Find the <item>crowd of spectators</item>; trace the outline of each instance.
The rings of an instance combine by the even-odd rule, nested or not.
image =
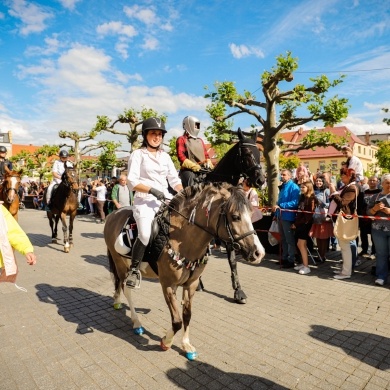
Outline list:
[[[351,148],[347,146],[342,151],[346,158],[340,170],[340,181],[332,182],[330,174],[324,173],[319,170],[313,175],[302,162],[294,172],[285,169],[281,171],[281,182],[278,201],[272,208],[279,223],[282,252],[281,263],[283,268],[294,268],[301,274],[305,275],[311,272],[309,265],[308,257],[315,248],[318,256],[312,256],[321,262],[326,261],[326,256],[329,251],[334,251],[339,247],[342,255],[341,268],[335,271],[334,279],[349,279],[353,272],[354,268],[360,265],[363,258],[377,259],[376,282],[377,286],[387,283],[390,248],[390,222],[386,220],[378,222],[363,217],[372,215],[385,217],[390,213],[390,183],[390,175],[384,175],[381,181],[377,176],[364,177],[360,160],[352,154]],[[359,218],[359,234],[356,240],[337,240],[333,235],[333,225],[337,214],[341,211],[349,215],[354,214],[356,207]],[[312,219],[320,209],[324,217]],[[359,238],[361,243],[361,250],[358,254]],[[379,245],[381,254],[377,253]],[[371,234],[371,248],[369,239]]]

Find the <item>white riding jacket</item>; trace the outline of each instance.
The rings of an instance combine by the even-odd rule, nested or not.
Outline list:
[[[56,160],[53,165],[52,172],[55,173],[59,174],[61,176],[65,171],[65,167],[64,162],[63,162],[60,160]],[[69,161],[66,161],[66,166],[69,168],[73,168],[73,164]],[[53,178],[53,182],[54,180],[57,184],[61,183],[61,179]]]

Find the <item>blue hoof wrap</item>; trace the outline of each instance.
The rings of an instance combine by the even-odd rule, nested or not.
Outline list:
[[[144,334],[145,330],[143,327],[138,327],[140,328],[134,328],[133,330],[134,334],[139,335],[140,335]]]
[[[198,353],[196,352],[186,352],[186,355],[187,359],[191,361],[196,360],[197,356],[198,358]]]

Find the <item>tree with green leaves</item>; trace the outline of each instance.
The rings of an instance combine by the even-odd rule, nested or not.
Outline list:
[[[97,169],[99,170],[106,171],[110,172],[114,167],[118,166],[118,161],[115,153],[116,149],[116,146],[113,142],[111,145],[105,147],[104,152],[99,155],[98,160]]]
[[[137,145],[138,138],[141,133],[142,123],[147,119],[151,117],[157,117],[166,123],[167,117],[165,114],[159,114],[153,109],[142,107],[141,110],[133,108],[125,109],[123,113],[118,115],[117,119],[113,120],[106,116],[98,116],[97,121],[93,130],[99,133],[103,131],[117,135],[121,135],[125,136],[131,147],[130,153]],[[123,124],[127,125],[129,129],[120,129],[115,127]]]
[[[29,176],[32,176],[33,171],[37,172],[39,176],[39,181],[41,182],[43,177],[51,172],[51,168],[52,164],[51,161],[51,157],[58,155],[59,151],[59,145],[44,145],[32,153],[27,151],[23,150],[19,153],[11,158],[11,162],[16,162],[23,161],[23,167],[29,174]]]
[[[283,141],[279,134],[286,129],[290,129],[312,122],[322,121],[327,126],[332,126],[348,116],[348,100],[337,96],[327,99],[327,94],[330,89],[335,87],[343,81],[343,76],[331,81],[324,75],[309,79],[312,85],[308,86],[297,84],[286,91],[281,88],[294,80],[294,73],[298,68],[298,59],[293,57],[288,51],[285,56],[281,55],[276,58],[276,66],[272,67],[271,71],[265,71],[261,76],[261,84],[263,99],[259,101],[253,93],[246,91],[242,94],[238,93],[234,82],[228,81],[215,83],[212,92],[206,87],[208,93],[204,96],[212,101],[206,108],[213,122],[205,134],[211,144],[230,143],[235,135],[233,128],[233,118],[240,114],[251,115],[256,122],[252,125],[253,129],[260,127],[259,133],[267,167],[267,180],[270,204],[274,204],[277,200],[278,190],[279,157],[282,150],[297,151],[318,146],[334,146],[340,150],[344,140],[336,137],[331,132],[315,130],[310,131],[299,144]],[[306,110],[306,116],[301,115]]]
[[[59,137],[65,139],[70,139],[72,142],[72,144],[63,143],[60,147],[66,146],[70,148],[72,154],[74,154],[74,167],[77,169],[79,178],[83,169],[89,169],[93,166],[89,160],[83,160],[82,156],[88,155],[90,152],[95,151],[100,149],[104,151],[110,151],[119,147],[121,143],[112,141],[95,141],[95,137],[99,134],[99,131],[92,129],[91,131],[87,131],[83,133],[79,133],[75,131],[67,131],[63,130],[59,132]],[[83,146],[82,143],[87,143]]]
[[[378,163],[379,167],[383,169],[384,172],[390,172],[390,141],[382,141],[377,144],[378,148],[377,153],[376,151],[376,156]]]
[[[385,118],[384,117],[383,122],[390,126],[390,118]],[[383,110],[386,114],[387,113],[389,112],[389,108],[382,108],[382,112]]]

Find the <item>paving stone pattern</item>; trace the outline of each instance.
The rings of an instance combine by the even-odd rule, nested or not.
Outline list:
[[[78,216],[75,223],[75,245],[69,254],[63,253],[61,244],[51,244],[49,224],[44,211],[25,210],[20,213],[20,222],[36,248],[39,263],[34,267],[28,266],[22,256],[17,255],[21,271],[16,284],[28,290],[22,291],[9,284],[0,284],[0,389],[8,390],[89,389],[358,389],[390,389],[390,295],[388,287],[373,286],[374,277],[370,273],[374,261],[366,258],[349,281],[332,280],[333,270],[337,268],[341,252],[330,252],[328,262],[313,267],[310,275],[299,275],[296,271],[279,269],[277,255],[268,256],[258,267],[243,262],[238,265],[240,279],[249,300],[246,305],[234,304],[226,253],[214,252],[203,278],[206,291],[195,295],[191,325],[191,341],[199,352],[198,361],[187,361],[180,348],[181,335],[177,335],[172,350],[160,351],[159,342],[171,320],[158,283],[143,280],[142,288],[135,293],[135,299],[146,333],[141,336],[134,335],[127,308],[115,312],[112,306],[113,285],[109,273],[102,226],[92,215]]]

